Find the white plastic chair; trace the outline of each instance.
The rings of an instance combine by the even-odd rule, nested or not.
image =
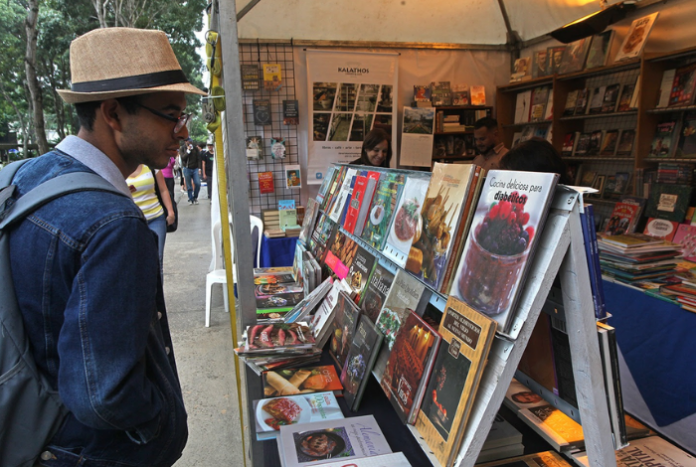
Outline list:
[[[206,275],[206,327],[210,326],[212,291],[213,284],[221,284],[223,288],[225,311],[229,313],[229,301],[226,270],[223,268],[214,269]],[[263,224],[262,220],[255,216],[250,216],[251,232],[253,236],[254,228],[258,229],[256,264],[260,266],[260,257],[261,241],[263,233]],[[217,257],[217,249],[222,247],[222,239],[220,222],[216,222],[212,227],[213,258]],[[232,265],[234,282],[236,285],[236,267],[234,263]],[[234,242],[231,245],[231,256],[234,260]],[[230,218],[230,237],[233,233],[232,225]]]
[[[253,238],[254,229],[256,228],[258,233],[257,243],[256,248],[256,258],[255,267],[261,267],[260,262],[260,254],[262,239],[264,231],[263,221],[259,218],[250,214],[251,232]]]

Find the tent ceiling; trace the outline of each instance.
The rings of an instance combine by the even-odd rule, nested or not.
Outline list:
[[[352,0],[238,0],[236,5],[238,13],[249,4],[258,2],[240,19],[238,27],[240,39],[262,39],[336,41],[401,42],[501,45],[506,43],[507,31],[500,5],[505,5],[512,28],[523,41],[536,38],[579,18],[599,10],[599,0]],[[620,0],[609,0],[608,4],[616,3]]]

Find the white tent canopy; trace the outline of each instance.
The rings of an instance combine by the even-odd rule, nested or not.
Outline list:
[[[505,17],[509,18],[510,28],[523,42],[542,36],[568,23],[600,10],[600,0],[337,0],[238,0],[237,13],[242,16],[238,24],[239,39],[309,40],[314,41],[346,41],[459,44],[480,45],[502,45],[507,43],[507,32]],[[619,0],[608,0],[608,6]]]

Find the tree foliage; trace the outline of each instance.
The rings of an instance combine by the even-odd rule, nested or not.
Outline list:
[[[35,70],[43,104],[43,115],[49,143],[55,143],[69,134],[76,134],[78,126],[73,107],[64,103],[55,89],[68,89],[70,85],[69,47],[72,40],[88,31],[101,27],[123,26],[162,30],[167,34],[184,72],[194,85],[203,88],[202,77],[203,63],[195,49],[201,45],[195,35],[203,26],[203,14],[208,0],[36,0],[39,4],[39,14],[37,23],[38,35]],[[29,0],[0,0],[0,43],[3,49],[0,55],[0,141],[10,132],[16,133],[20,144],[36,143],[35,122],[25,67],[25,55],[27,43],[25,23],[29,9]],[[205,138],[204,127],[200,119],[195,118],[192,137]],[[200,112],[200,99],[196,96],[189,96],[189,109],[197,116]]]

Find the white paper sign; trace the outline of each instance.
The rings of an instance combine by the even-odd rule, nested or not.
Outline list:
[[[360,157],[363,139],[372,128],[381,128],[392,135],[392,164],[396,164],[396,96],[398,73],[398,54],[307,50],[308,95],[310,100],[308,107],[309,129],[307,184],[321,184],[331,163],[348,163]]]

